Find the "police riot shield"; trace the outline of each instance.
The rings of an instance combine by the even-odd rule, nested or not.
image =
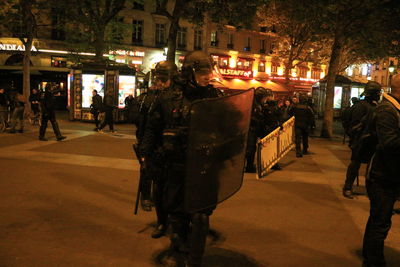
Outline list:
[[[251,115],[254,91],[255,90],[251,89],[243,92],[226,96],[219,98],[208,99],[196,101],[191,105],[187,153],[185,175],[184,198],[184,205],[185,211],[191,213],[214,206],[230,197],[238,191],[242,185],[247,137]]]

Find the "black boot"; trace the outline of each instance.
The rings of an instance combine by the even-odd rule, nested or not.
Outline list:
[[[195,213],[192,218],[192,227],[189,240],[190,244],[189,245],[189,254],[187,264],[187,266],[196,266],[200,267],[201,265],[206,243],[206,238],[209,231],[209,217],[207,214],[199,213]]]
[[[53,130],[56,136],[57,141],[60,141],[66,139],[66,137],[61,135],[61,133],[59,129],[58,123],[56,122],[52,122],[52,124]]]

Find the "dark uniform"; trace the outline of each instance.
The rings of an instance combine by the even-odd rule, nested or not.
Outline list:
[[[248,139],[246,153],[246,165],[245,172],[253,173],[256,172],[256,168],[254,162],[257,145],[258,138],[262,138],[266,136],[265,119],[264,113],[263,106],[264,99],[268,96],[269,91],[262,87],[258,87],[255,91],[254,96],[253,107],[248,135]]]
[[[8,122],[8,109],[9,103],[8,98],[4,91],[4,89],[0,88],[0,122],[4,122],[6,125]]]
[[[151,197],[151,184],[153,189],[153,199],[157,216],[157,225],[152,234],[152,238],[158,238],[165,234],[167,227],[167,220],[168,215],[163,205],[163,191],[165,183],[165,179],[163,179],[163,161],[161,153],[161,146],[154,153],[148,154],[145,158],[144,166],[141,166],[141,202],[144,210],[151,210],[151,205],[150,201]],[[153,112],[156,104],[163,90],[168,90],[174,87],[174,81],[177,74],[177,68],[175,64],[166,61],[162,61],[157,64],[154,71],[155,84],[153,89],[148,90],[148,92],[140,95],[135,104],[140,106],[137,109],[139,114],[134,122],[137,128],[136,134],[138,150],[143,152],[143,140],[145,133],[147,122],[150,116]]]
[[[384,243],[392,224],[391,220],[394,204],[396,200],[400,195],[400,178],[399,180],[400,167],[400,99],[390,95],[384,94],[382,103],[376,108],[375,113],[374,127],[378,141],[376,151],[369,164],[369,171],[366,178],[366,187],[370,203],[370,213],[364,234],[363,247],[364,266],[386,266],[384,255]],[[400,77],[393,76],[392,85],[392,90],[394,89],[393,80],[397,81],[397,86],[396,91],[400,93]]]
[[[300,97],[299,103],[293,106],[289,113],[290,115],[295,117],[295,133],[296,155],[298,157],[302,157],[303,154],[307,154],[309,145],[308,144],[308,138],[310,129],[314,124],[314,117],[313,112],[311,108],[307,103],[307,101],[304,97]],[[303,145],[303,148],[300,146]]]
[[[364,100],[362,100],[353,105],[350,111],[350,115],[349,124],[347,132],[350,138],[349,144],[352,148],[352,144],[357,141],[357,133],[353,129],[358,128],[362,120],[368,113],[372,108],[376,107],[378,101],[380,97],[380,92],[381,88],[379,84],[375,82],[368,82],[365,88],[364,93],[366,95]],[[343,195],[348,198],[353,199],[352,190],[353,184],[355,180],[358,175],[361,162],[354,153],[352,153],[351,160],[346,173],[346,177],[343,189]]]
[[[56,136],[57,141],[60,141],[66,138],[66,137],[61,134],[58,124],[56,120],[55,109],[55,105],[54,94],[57,93],[50,85],[46,87],[45,92],[41,92],[40,102],[41,106],[42,120],[39,132],[39,140],[44,141],[48,141],[45,137],[46,130],[49,119],[51,123],[52,124],[53,130]]]
[[[205,247],[205,242],[209,227],[209,217],[212,213],[215,207],[199,211],[193,214],[184,213],[183,193],[186,152],[187,143],[186,143],[188,131],[190,106],[193,101],[201,99],[219,97],[223,93],[209,85],[205,85],[197,75],[205,72],[209,76],[212,71],[211,59],[201,51],[196,51],[188,54],[185,58],[182,69],[184,81],[179,85],[172,89],[162,93],[147,124],[144,140],[144,151],[146,155],[151,155],[155,151],[161,148],[161,154],[165,163],[164,174],[165,179],[164,196],[164,205],[170,216],[169,217],[173,232],[171,239],[171,248],[175,251],[180,251],[184,250],[185,245],[188,245],[189,252],[188,262],[189,266],[200,266]]]
[[[33,93],[29,96],[29,100],[31,104],[31,108],[34,114],[34,116],[38,116],[38,115],[40,111],[39,107],[40,97],[39,93],[35,93],[31,92]]]

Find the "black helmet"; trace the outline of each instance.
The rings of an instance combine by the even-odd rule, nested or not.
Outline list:
[[[257,101],[261,101],[264,97],[273,96],[272,90],[270,89],[269,89],[262,87],[257,87],[254,92],[255,98]]]
[[[213,63],[211,58],[209,55],[202,51],[192,51],[194,52],[189,52],[185,57],[182,67],[182,74],[186,77],[187,74],[188,76],[188,72],[199,73],[212,73],[213,69]]]
[[[157,79],[162,80],[160,81],[165,82],[173,77],[177,75],[178,71],[177,70],[177,66],[173,63],[169,61],[161,61],[156,64],[154,72],[154,78]]]
[[[366,97],[374,95],[379,95],[381,91],[381,86],[378,82],[372,81],[368,81],[364,89],[364,94]]]

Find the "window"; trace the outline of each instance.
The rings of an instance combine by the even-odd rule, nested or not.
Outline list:
[[[134,3],[133,1],[133,9],[140,10],[144,10],[144,4],[140,3],[139,3],[135,1]]]
[[[211,31],[211,46],[216,46],[214,47],[218,46],[218,36],[217,31],[213,31],[212,33]]]
[[[251,51],[251,37],[247,37],[247,44],[245,48],[244,46],[244,51]]]
[[[265,40],[263,39],[261,40],[260,41],[260,53],[264,54],[265,52]]]
[[[178,49],[186,49],[186,43],[187,28],[180,28],[177,33],[177,45]]]
[[[164,24],[156,24],[156,34],[155,39],[156,45],[157,47],[161,47],[165,45],[165,31],[166,25]]]
[[[65,12],[58,9],[53,8],[51,14],[51,23],[52,27],[51,34],[51,39],[56,40],[65,40],[65,32],[64,28],[65,22]]]
[[[239,58],[237,62],[237,69],[244,70],[251,70],[252,68],[252,63],[254,63],[250,60],[242,58]]]
[[[218,60],[218,66],[222,68],[227,68],[229,65],[229,57],[219,57]]]
[[[311,78],[314,79],[318,80],[320,79],[321,71],[316,69],[312,71],[312,73]]]
[[[232,33],[228,33],[228,39],[227,48],[229,49],[233,49],[234,47],[234,34]]]
[[[260,27],[260,32],[266,33],[267,31],[267,27],[263,26],[264,27]]]
[[[132,44],[135,45],[143,45],[143,20],[133,20],[133,25],[132,40]]]
[[[261,72],[265,72],[265,61],[261,61],[259,62],[258,71]]]
[[[299,77],[303,78],[307,78],[307,74],[308,68],[300,67],[299,70]]]
[[[276,75],[278,71],[278,65],[274,64],[271,66],[271,74],[272,74]]]
[[[194,33],[194,49],[197,50],[201,50],[202,48],[202,31],[200,30],[195,30]]]

